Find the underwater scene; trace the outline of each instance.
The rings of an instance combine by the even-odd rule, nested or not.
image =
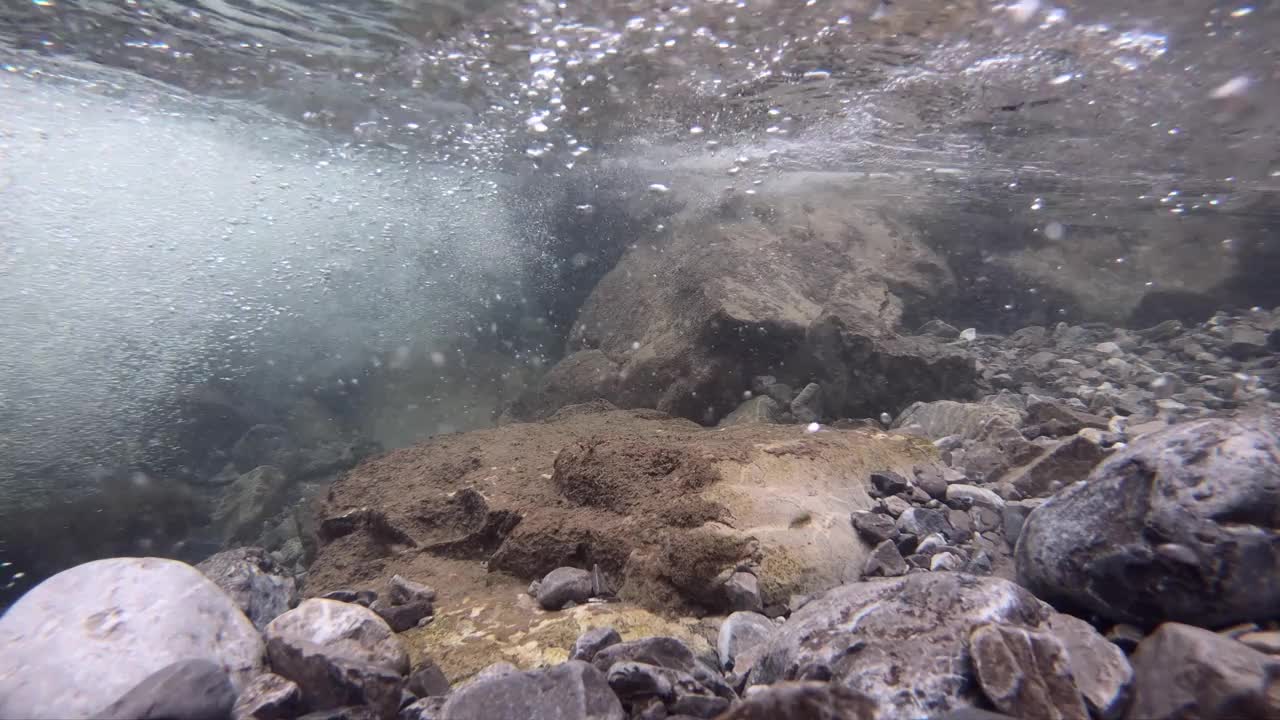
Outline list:
[[[0,0],[0,720],[1280,720],[1280,3],[1179,0]]]

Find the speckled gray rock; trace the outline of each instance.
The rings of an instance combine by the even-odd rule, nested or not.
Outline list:
[[[1005,580],[952,573],[922,573],[891,580],[863,582],[837,587],[803,606],[769,639],[747,682],[752,685],[767,684],[793,678],[828,678],[843,685],[860,689],[878,703],[881,720],[913,720],[980,702],[975,679],[970,673],[969,635],[979,624],[996,623],[1035,628],[1049,613],[1029,592]],[[856,652],[856,663],[843,660]]]
[[[724,620],[719,629],[716,648],[723,668],[727,671],[735,668],[735,661],[740,654],[766,641],[777,627],[773,622],[763,615],[753,612],[734,612]]]
[[[104,709],[148,677],[180,660],[206,659],[224,668],[237,692],[262,670],[263,645],[259,634],[232,599],[194,567],[180,562],[155,558],[114,558],[85,563],[52,576],[25,594],[0,619],[0,718],[87,718]]]
[[[1280,601],[1280,449],[1272,419],[1198,420],[1144,436],[1100,465],[1085,482],[1062,491],[1028,515],[1017,544],[1016,559],[1019,580],[1040,597],[1059,606],[1095,613],[1113,621],[1149,626],[1167,619],[1210,627],[1272,616]]]
[[[863,571],[864,577],[896,577],[907,573],[907,564],[893,540],[885,540],[877,545],[868,556]]]
[[[521,720],[622,720],[626,717],[621,704],[609,686],[604,674],[591,665],[580,661],[570,661],[546,670],[511,674],[470,684],[455,691],[446,702],[442,713],[445,720],[492,720],[517,716],[512,714],[515,710]]]
[[[1189,718],[1251,718],[1268,719],[1280,717],[1280,699],[1274,689],[1280,662],[1231,639],[1210,631],[1176,623],[1166,623],[1141,642],[1131,659],[1135,675],[1133,703],[1127,717],[1144,720],[1181,720]]]
[[[270,621],[292,607],[297,602],[297,591],[295,579],[276,563],[264,549],[253,547],[245,547],[219,552],[195,566],[232,598],[259,631],[263,630]]]
[[[581,634],[575,642],[569,659],[590,662],[599,651],[609,646],[621,643],[621,636],[613,627],[601,627],[590,629]]]
[[[542,579],[537,592],[537,599],[540,606],[547,610],[559,610],[570,602],[585,603],[592,595],[592,576],[589,571],[570,567],[561,567],[552,571]]]
[[[397,574],[392,577],[389,583],[388,599],[393,604],[408,604],[418,602],[432,603],[435,599],[436,593],[434,589],[424,584],[412,581]]]
[[[152,674],[107,708],[94,716],[98,720],[225,720],[236,700],[236,693],[225,670],[216,663],[200,659],[179,661]]]
[[[1096,443],[1083,436],[1077,435],[1053,446],[1044,454],[1029,464],[1014,470],[1004,478],[1026,497],[1040,497],[1050,495],[1067,486],[1084,479],[1089,473],[1106,455],[1105,451]]]

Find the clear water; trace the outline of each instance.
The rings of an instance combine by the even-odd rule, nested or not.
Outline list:
[[[951,322],[995,331],[1060,320],[1126,322],[1137,299],[1158,289],[1210,298],[1219,305],[1280,305],[1274,234],[1280,209],[1280,76],[1276,76],[1280,7],[1264,2],[1088,0],[1074,3],[905,0],[647,2],[438,2],[418,0],[0,0],[0,564],[0,592],[10,599],[44,575],[91,557],[143,552],[195,559],[211,549],[200,537],[200,499],[242,427],[217,422],[218,409],[288,426],[294,435],[395,447],[435,434],[491,425],[514,397],[560,356],[577,306],[626,246],[659,233],[636,203],[710,204],[733,193],[800,192],[813,173],[852,175],[885,205],[908,210],[954,261],[966,301],[947,309]],[[1062,245],[1062,262],[1009,282],[991,261],[1027,239]]]

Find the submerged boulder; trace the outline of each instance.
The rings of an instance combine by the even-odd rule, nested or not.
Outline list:
[[[76,566],[47,579],[14,604],[0,620],[0,718],[88,718],[108,707],[160,671],[170,669],[179,661],[206,660],[224,672],[237,692],[262,670],[263,644],[258,632],[232,599],[196,569],[184,563],[156,558],[111,558]],[[216,677],[197,672],[200,686],[216,692]],[[149,685],[138,692],[156,690]],[[181,678],[195,677],[183,671]]]
[[[1046,601],[1097,614],[1112,621],[1151,626],[1169,620],[1208,627],[1273,617],[1280,600],[1280,442],[1273,417],[1258,417],[1233,420],[1208,420],[1186,423],[1144,436],[1099,465],[1084,482],[1066,488],[1029,514],[1022,528],[1016,551],[1018,577],[1028,588]]]
[[[855,583],[836,588],[803,605],[770,637],[749,676],[749,685],[770,684],[786,680],[829,680],[869,696],[878,704],[882,720],[911,720],[983,702],[971,669],[970,634],[980,626],[994,623],[1020,628],[1036,628],[1048,617],[1048,610],[1027,591],[1005,580],[944,572],[907,575],[903,578]]]
[[[924,351],[894,345],[896,328],[906,312],[943,294],[955,283],[942,257],[926,245],[918,228],[872,207],[849,202],[850,194],[865,191],[853,176],[795,175],[757,196],[738,196],[721,205],[691,205],[669,220],[671,230],[658,240],[633,245],[597,284],[579,311],[567,344],[572,351],[538,388],[515,404],[519,417],[543,418],[567,402],[582,402],[590,392],[623,407],[650,407],[711,425],[737,407],[755,375],[770,375],[799,389],[816,379],[822,386],[821,409],[802,402],[802,411],[831,415],[868,415],[861,409],[876,404],[875,413],[898,409],[931,388],[935,397],[948,396],[960,387],[940,388],[932,359],[912,363]],[[822,335],[829,317],[860,341],[827,343]]]
[[[1280,660],[1252,649],[1237,641],[1211,631],[1176,623],[1166,623],[1141,642],[1132,658],[1135,674],[1135,695],[1128,717],[1145,720],[1171,720],[1189,718],[1280,718],[1280,695],[1277,691],[1277,678],[1280,674]]]

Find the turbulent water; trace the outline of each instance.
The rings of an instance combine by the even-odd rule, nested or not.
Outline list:
[[[632,2],[507,2],[187,0],[0,0],[0,514],[58,506],[108,483],[196,482],[220,457],[208,427],[183,430],[193,404],[251,407],[255,421],[283,421],[304,398],[320,399],[348,433],[390,448],[436,433],[490,425],[532,376],[559,357],[576,306],[624,247],[656,229],[635,207],[662,202],[712,206],[728,195],[803,191],[806,172],[853,176],[882,202],[917,212],[949,255],[967,259],[976,285],[989,252],[1020,235],[1085,248],[1042,272],[1096,285],[1093,306],[1070,308],[1025,295],[1040,288],[987,288],[955,315],[979,327],[1012,329],[1032,321],[1109,316],[1108,304],[1155,286],[1259,303],[1280,297],[1263,274],[1280,205],[1280,78],[1275,72],[1280,8],[1261,2],[935,2],[931,0]],[[1153,251],[1146,238],[1184,237],[1177,252]]]

